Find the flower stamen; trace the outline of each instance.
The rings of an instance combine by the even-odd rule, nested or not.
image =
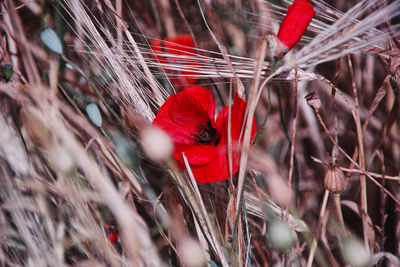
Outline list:
[[[205,124],[202,124],[198,125],[196,133],[192,133],[193,139],[196,143],[203,144],[211,145],[212,144],[216,145],[220,142],[220,138],[215,138],[217,134],[217,130],[213,127],[211,121],[209,121]]]

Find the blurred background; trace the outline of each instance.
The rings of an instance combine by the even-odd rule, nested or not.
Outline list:
[[[199,1],[157,0],[36,1],[1,0],[1,56],[2,79],[0,85],[0,265],[5,266],[207,266],[369,266],[399,266],[399,165],[400,161],[399,110],[399,75],[400,35],[398,1],[309,1],[317,12],[298,44],[281,59],[274,59],[271,46],[291,1],[234,0]],[[245,100],[256,89],[261,93],[255,112],[257,134],[250,153],[243,182],[236,173],[231,179],[209,184],[195,183],[185,171],[179,171],[163,156],[154,160],[152,154],[164,149],[155,134],[155,147],[146,153],[146,143],[142,140],[163,101],[191,83],[211,90],[216,103],[216,114],[229,104],[230,91],[242,90]],[[304,97],[312,92],[321,105],[316,110]],[[189,43],[179,43],[176,38],[183,35],[190,36]],[[255,88],[254,81],[267,81],[262,88]],[[265,55],[256,49],[267,43]],[[178,43],[174,50],[169,50],[168,42]],[[254,71],[260,61],[261,73]]]

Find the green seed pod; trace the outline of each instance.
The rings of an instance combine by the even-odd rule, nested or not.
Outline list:
[[[87,114],[92,123],[98,127],[101,127],[102,125],[102,117],[99,109],[97,104],[95,103],[89,103],[85,108]]]
[[[63,52],[63,50],[61,42],[59,38],[53,29],[49,28],[48,28],[41,32],[40,37],[42,41],[49,49],[58,54],[62,54]]]
[[[13,65],[11,64],[5,64],[3,68],[3,76],[6,82],[8,83],[10,80],[13,74]]]
[[[342,255],[345,262],[351,266],[360,267],[366,267],[371,266],[371,257],[369,253],[366,249],[361,241],[355,238],[344,238],[341,245]]]
[[[273,219],[268,226],[267,235],[269,243],[271,247],[277,250],[282,251],[288,250],[292,248],[295,242],[296,236],[295,232],[284,222],[280,220],[276,219]]]

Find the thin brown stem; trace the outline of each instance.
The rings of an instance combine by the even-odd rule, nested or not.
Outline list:
[[[290,158],[289,168],[288,185],[290,189],[292,186],[293,169],[294,161],[294,156],[295,142],[296,132],[297,112],[297,95],[298,81],[297,68],[296,70],[296,77],[294,90],[293,101],[294,101],[293,106],[293,111],[292,130],[291,139]]]
[[[336,193],[338,194],[334,194],[334,200],[337,213],[340,224],[342,229],[345,234],[346,232],[346,228],[344,223],[342,211],[341,206],[340,197],[340,193]]]
[[[117,42],[118,48],[122,50],[123,48],[123,36],[122,27],[121,23],[117,23]],[[122,0],[117,0],[116,3],[116,11],[118,16],[122,18],[123,16],[122,4]]]
[[[386,196],[382,190],[380,190],[380,206],[379,210],[381,217],[379,234],[381,238],[381,245],[382,249],[384,247],[386,238],[385,237],[385,225],[387,217],[386,213],[385,215],[385,210]],[[383,153],[378,153],[378,157],[381,164],[382,174],[382,178],[386,177],[385,176],[385,166],[384,157]],[[385,179],[382,179],[381,184],[382,182],[382,186],[385,186]]]
[[[373,183],[384,191],[396,204],[400,206],[400,202],[390,191],[385,188],[370,175],[369,175],[367,171],[359,166],[359,164],[352,159],[337,143],[333,138],[330,133],[322,119],[321,115],[317,111],[316,113],[317,117],[326,134],[327,134],[329,139],[348,160],[358,168],[359,168],[360,172],[361,173],[367,176]]]
[[[375,178],[379,178],[385,180],[387,180],[400,181],[400,176],[396,176],[384,175],[380,173],[377,173],[363,170],[346,168],[344,167],[338,166],[342,171],[350,173],[350,175],[353,173],[364,174]],[[327,165],[327,163],[326,163],[321,160],[314,157],[310,157],[313,161],[318,163]]]
[[[164,100],[163,94],[157,85],[157,81],[156,81],[147,64],[144,57],[132,35],[128,29],[128,26],[126,22],[120,17],[119,17],[112,4],[109,0],[105,0],[105,3],[109,9],[113,12],[117,21],[117,23],[121,25],[123,31],[127,38],[129,43],[131,44],[139,62],[148,80],[148,82],[150,86],[153,91],[156,101],[157,104],[161,106],[163,104]]]
[[[329,191],[327,190],[325,190],[324,196],[319,215],[318,224],[316,232],[314,236],[312,244],[310,249],[310,253],[307,262],[307,267],[311,267],[314,259],[315,253],[317,248],[317,244],[318,242],[322,224],[322,221],[325,215],[326,208],[329,195]]]
[[[336,70],[334,75],[333,84],[331,91],[330,110],[330,114],[333,118],[334,124],[334,137],[336,141],[338,140],[337,137],[338,132],[337,129],[338,121],[336,111],[336,105],[334,99],[336,95],[336,88],[340,72],[340,59],[338,59],[336,63]],[[334,156],[334,151],[335,147],[334,146],[331,157],[333,158]]]
[[[385,78],[377,92],[372,103],[367,116],[365,120],[364,121],[362,128],[362,134],[364,134],[368,125],[370,119],[380,103],[386,94],[387,89],[386,88],[389,83],[391,75],[389,73]],[[352,159],[355,161],[358,155],[358,148],[356,147],[353,154]],[[354,165],[350,163],[350,169],[354,167]],[[348,179],[350,178],[348,175]]]
[[[160,9],[161,18],[163,21],[165,28],[166,34],[169,38],[170,37],[176,36],[176,32],[175,27],[173,16],[171,14],[171,9],[170,4],[168,0],[158,0],[158,4],[159,4],[161,11]]]
[[[355,109],[356,121],[355,119],[358,146],[359,154],[359,164],[362,169],[365,169],[365,160],[362,129],[361,126],[361,121],[359,112],[359,108],[358,95],[354,75],[352,63],[350,55],[347,57],[347,61],[350,75],[352,83],[353,93],[353,98],[355,105]],[[361,216],[363,224],[363,232],[364,244],[367,250],[369,250],[368,233],[368,220],[367,222],[368,214],[367,194],[366,181],[366,177],[364,174],[360,174],[360,186]]]

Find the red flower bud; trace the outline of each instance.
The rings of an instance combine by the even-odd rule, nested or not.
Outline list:
[[[107,238],[110,243],[113,244],[117,242],[119,237],[118,231],[114,225],[108,225],[105,230],[106,232]]]
[[[280,41],[289,49],[290,49],[298,42],[311,21],[315,13],[312,5],[306,0],[294,0],[293,4],[289,7],[286,15],[282,22],[277,36]]]

